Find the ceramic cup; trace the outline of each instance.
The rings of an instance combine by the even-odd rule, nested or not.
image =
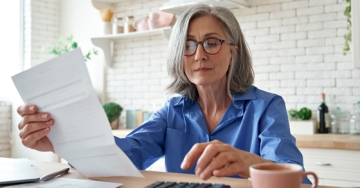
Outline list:
[[[148,18],[149,18],[148,21],[148,25],[149,29],[154,29],[159,27],[158,24],[159,15],[158,13],[154,13],[150,12]]]
[[[314,179],[314,183],[313,188],[316,188],[318,184],[318,179],[317,175],[313,172],[304,172],[301,166],[296,164],[274,163],[263,163],[261,164],[257,164],[250,166],[249,171],[250,169],[250,179],[253,188],[300,188],[303,179],[308,175],[312,175]]]
[[[112,23],[110,22],[103,22],[103,34],[106,35],[112,34]]]

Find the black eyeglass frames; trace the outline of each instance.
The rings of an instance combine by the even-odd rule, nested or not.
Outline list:
[[[210,38],[203,41],[201,41],[187,40],[186,43],[184,55],[186,56],[190,56],[194,54],[196,51],[199,43],[200,44],[201,44],[205,52],[209,54],[214,55],[218,53],[221,49],[222,45],[223,42],[230,44],[228,45],[232,45],[232,44],[224,40],[212,38]]]

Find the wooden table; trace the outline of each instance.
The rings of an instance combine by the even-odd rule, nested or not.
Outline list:
[[[360,151],[360,135],[342,134],[315,134],[313,135],[293,135],[296,139],[296,145],[300,148],[314,148],[333,149],[354,150]]]
[[[146,171],[140,171],[146,178],[124,177],[118,177],[96,178],[90,178],[94,180],[123,183],[122,184],[121,188],[142,188],[156,181],[172,181],[179,182],[183,181],[188,182],[196,182],[219,183],[223,183],[231,186],[231,188],[252,188],[251,183],[248,179],[232,178],[220,178],[212,177],[206,181],[201,180],[198,176],[194,175],[187,174],[171,173],[162,172]],[[32,164],[37,171],[42,175],[56,171],[64,168],[68,166],[66,163],[51,163],[47,162],[31,161]],[[87,179],[83,175],[73,168],[72,167],[69,173],[60,177],[62,178]],[[302,185],[301,188],[310,188],[312,185]],[[330,188],[332,187],[326,186],[318,186],[318,188]]]

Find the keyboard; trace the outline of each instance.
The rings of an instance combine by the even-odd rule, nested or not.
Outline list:
[[[145,187],[146,188],[230,188],[230,186],[229,185],[221,184],[201,183],[191,182],[171,182],[157,181]]]

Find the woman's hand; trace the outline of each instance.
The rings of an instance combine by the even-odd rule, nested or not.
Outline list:
[[[17,112],[22,118],[22,121],[17,125],[20,131],[19,135],[22,141],[22,144],[27,147],[33,149],[40,151],[50,151],[54,152],[54,148],[53,148],[52,144],[46,135],[50,132],[50,127],[54,125],[54,121],[51,117],[49,113],[43,112],[37,112],[37,107],[34,105],[23,105],[18,107]]]
[[[194,163],[198,159],[195,170],[195,173],[205,180],[209,179],[213,175],[220,177],[236,175],[239,175],[245,178],[249,178],[249,167],[253,164],[260,163],[271,162],[260,157],[254,154],[237,149],[227,144],[225,144],[216,140],[211,142],[205,143],[201,143],[195,144],[185,157],[180,167],[185,170],[189,169]]]

